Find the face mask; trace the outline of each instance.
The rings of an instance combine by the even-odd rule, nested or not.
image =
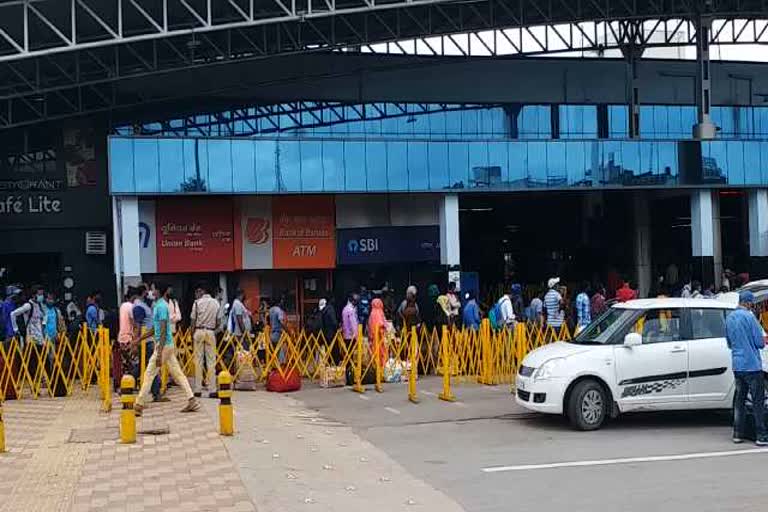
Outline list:
[[[36,299],[38,303],[43,303],[45,298],[44,295],[37,295]]]
[[[52,307],[54,305],[54,301],[50,300],[46,301],[46,303],[48,307]]]

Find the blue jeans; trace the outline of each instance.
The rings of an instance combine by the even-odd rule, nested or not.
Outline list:
[[[153,381],[151,388],[151,393],[154,399],[158,399],[160,396],[160,389],[161,383],[159,373]],[[146,357],[147,363],[154,351],[154,342],[151,340],[146,340]],[[137,383],[139,382],[141,370],[141,361],[139,355],[139,362],[133,367],[133,371],[132,373]]]
[[[734,421],[734,437],[741,438],[745,435],[745,423],[747,419],[746,401],[748,393],[751,397],[752,405],[752,414],[755,425],[755,432],[757,440],[768,440],[768,434],[766,431],[764,405],[765,396],[763,372],[759,371],[754,372],[734,372],[735,380]]]

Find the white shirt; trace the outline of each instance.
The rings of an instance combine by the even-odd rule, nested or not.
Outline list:
[[[509,325],[513,324],[515,320],[515,316],[513,307],[512,302],[508,295],[503,295],[499,303],[501,315],[501,319],[504,324]]]

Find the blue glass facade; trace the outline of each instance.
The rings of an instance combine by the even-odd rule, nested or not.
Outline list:
[[[641,140],[627,140],[627,106],[606,105],[602,119],[597,105],[420,105],[384,103],[337,107],[334,112],[295,113],[255,119],[219,116],[213,124],[198,116],[192,125],[173,120],[141,127],[144,133],[157,132],[157,137],[116,135],[110,139],[111,191],[115,194],[176,194],[181,193],[246,194],[472,190],[516,190],[554,188],[710,185],[715,186],[765,186],[768,179],[768,107],[713,107],[713,118],[721,128],[721,136],[735,139],[706,142],[680,142],[689,139],[696,116],[695,107],[647,105],[641,106]],[[266,134],[268,122],[278,133]],[[127,128],[115,131],[127,135]]]

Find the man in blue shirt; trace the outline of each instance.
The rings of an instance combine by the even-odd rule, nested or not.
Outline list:
[[[479,307],[475,299],[473,291],[470,291],[466,293],[465,297],[467,301],[464,307],[463,314],[463,320],[464,326],[472,330],[478,330],[481,322],[481,316]]]
[[[6,288],[6,297],[0,306],[0,315],[2,315],[0,323],[4,328],[3,332],[0,332],[0,342],[5,342],[6,346],[5,345],[6,350],[10,347],[11,341],[15,335],[11,319],[11,313],[18,307],[20,300],[21,290],[18,286],[11,285]]]
[[[141,416],[147,399],[150,393],[151,384],[162,367],[163,363],[167,364],[169,372],[174,380],[183,390],[187,402],[181,412],[194,412],[200,409],[200,404],[194,396],[193,392],[186,376],[183,372],[177,359],[173,337],[171,330],[168,300],[172,293],[172,288],[167,285],[158,285],[157,287],[160,297],[154,304],[153,311],[153,329],[155,340],[155,349],[147,365],[139,394],[136,400],[134,408],[136,415]]]
[[[91,331],[96,331],[101,324],[99,306],[101,299],[101,295],[100,291],[95,291],[87,298],[86,305],[86,312],[85,310],[86,323]]]
[[[754,304],[754,295],[748,291],[744,291],[739,294],[740,307],[728,315],[726,322],[726,333],[727,343],[732,353],[732,364],[735,380],[734,421],[733,443],[741,443],[745,434],[746,408],[747,394],[752,397],[752,413],[755,424],[756,442],[757,446],[768,446],[768,434],[766,430],[764,411],[764,382],[762,361],[760,351],[765,345],[762,329],[751,310]]]
[[[576,305],[577,327],[577,331],[580,331],[591,323],[591,306],[589,294],[590,285],[586,281],[582,286],[581,292],[577,295],[575,305]]]

